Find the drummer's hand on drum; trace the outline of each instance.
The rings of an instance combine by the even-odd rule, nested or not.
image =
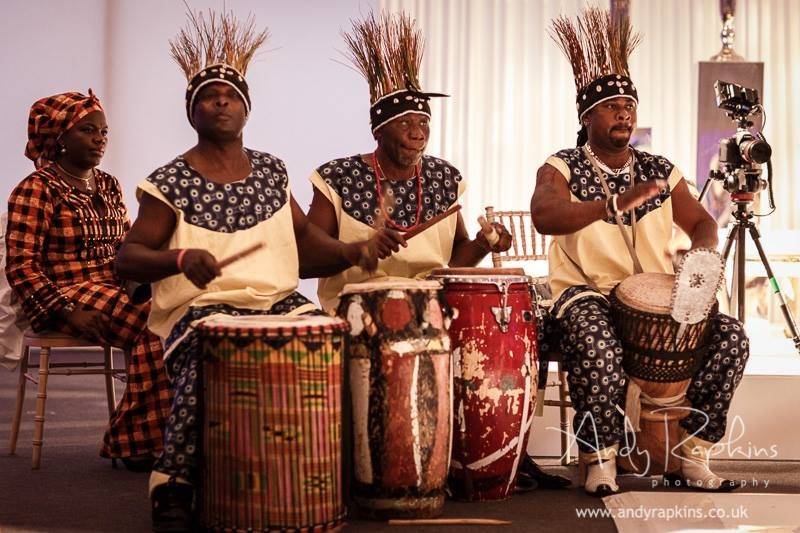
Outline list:
[[[180,269],[189,280],[196,286],[201,289],[205,289],[208,283],[222,274],[216,259],[211,253],[201,249],[187,249],[180,261]]]
[[[623,193],[618,195],[617,202],[617,208],[620,212],[627,211],[640,206],[650,199],[658,195],[663,188],[667,187],[667,181],[662,179],[650,180],[640,183]]]
[[[484,226],[484,223],[480,221],[482,228],[476,236],[476,240],[484,250],[489,252],[498,253],[506,251],[512,246],[512,236],[502,223],[497,222],[493,222],[488,226]]]

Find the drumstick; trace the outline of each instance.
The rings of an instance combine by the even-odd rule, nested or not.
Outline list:
[[[494,525],[511,525],[512,521],[493,519],[471,518],[435,518],[431,519],[390,519],[387,524],[400,526],[407,525]]]
[[[500,239],[500,237],[493,225],[490,224],[487,219],[483,216],[478,216],[478,222],[481,226],[481,230],[490,246],[494,246]]]
[[[461,208],[461,205],[454,205],[444,212],[435,216],[422,224],[406,232],[404,235],[405,240],[407,241],[422,232],[453,214],[458,212]]]
[[[251,254],[256,251],[265,246],[262,242],[255,244],[236,253],[218,262],[218,267],[221,269]]]

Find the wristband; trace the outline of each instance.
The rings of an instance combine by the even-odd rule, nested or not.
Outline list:
[[[605,203],[605,209],[607,218],[612,218],[616,215],[615,206],[615,202],[616,194],[608,197]]]
[[[619,194],[613,194],[612,197],[612,206],[614,215],[616,215],[620,213],[617,203]]]
[[[176,265],[179,271],[183,273],[182,266],[182,262],[186,253],[189,249],[181,249],[178,253],[176,260]]]

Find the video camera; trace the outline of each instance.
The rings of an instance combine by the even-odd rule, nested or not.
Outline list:
[[[754,134],[749,131],[753,124],[749,117],[763,113],[763,107],[759,101],[758,90],[719,80],[714,83],[717,106],[725,111],[728,116],[737,123],[737,131],[732,137],[720,139],[717,169],[710,172],[710,178],[721,181],[725,190],[734,195],[751,194],[759,192],[771,184],[771,168],[770,159],[773,151],[761,132]],[[767,162],[769,172],[767,181],[761,178],[761,166]],[[770,206],[774,205],[770,190]]]

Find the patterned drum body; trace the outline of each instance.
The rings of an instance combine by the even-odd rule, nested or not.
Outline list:
[[[297,317],[257,315],[252,316],[211,318],[198,326],[203,351],[204,401],[203,441],[204,458],[201,519],[204,527],[211,530],[240,531],[301,531],[337,529],[343,524],[345,513],[341,474],[342,361],[346,324],[339,319],[319,316]]]
[[[457,312],[449,328],[453,349],[454,379],[454,430],[449,485],[455,498],[470,500],[495,500],[509,497],[515,485],[517,468],[527,446],[528,436],[534,413],[537,367],[537,329],[528,276],[510,273],[511,269],[465,269],[436,269],[431,277],[444,282],[447,304]]]
[[[659,273],[644,273],[631,276],[615,287],[610,296],[612,318],[623,347],[623,367],[628,377],[638,384],[643,394],[657,400],[679,398],[685,394],[692,377],[702,364],[706,355],[710,331],[709,321],[705,319],[695,324],[686,325],[684,333],[679,334],[680,326],[669,314],[675,275]],[[677,423],[689,413],[686,400],[673,401],[667,408],[655,405],[642,396],[640,431],[635,433],[636,445],[629,456],[619,458],[619,463],[625,470],[656,475],[677,470],[680,461],[670,449],[680,443],[680,429]]]
[[[349,457],[352,462],[352,498],[359,515],[366,518],[419,517],[438,516],[442,510],[450,452],[452,386],[450,343],[445,326],[439,283],[406,280],[395,282],[377,282],[346,285],[342,293],[338,313],[349,322],[350,330],[346,358],[348,393]]]

